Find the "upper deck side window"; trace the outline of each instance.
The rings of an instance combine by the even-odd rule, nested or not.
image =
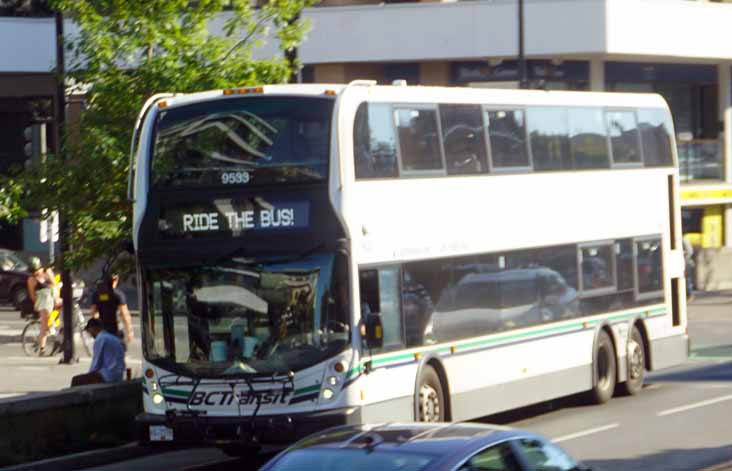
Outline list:
[[[616,165],[637,164],[638,165],[642,164],[642,158],[640,140],[636,115],[633,110],[608,110],[606,113],[606,119],[611,141],[613,163]]]
[[[497,106],[481,104],[418,104],[362,103],[357,112],[354,130],[354,155],[357,179],[458,175],[510,172],[517,173],[602,169],[630,167],[673,167],[673,130],[669,112],[661,108],[627,108],[576,106]]]
[[[401,170],[403,174],[410,174],[416,172],[436,172],[441,173],[444,167],[443,162],[437,111],[436,108],[407,105],[394,106],[394,119],[396,124],[400,155]]]
[[[359,107],[356,115],[354,131],[354,150],[356,178],[361,179],[398,177],[398,166],[396,140],[396,136],[391,117],[392,110],[390,104],[378,103],[362,103]]]
[[[524,110],[507,108],[486,109],[485,116],[486,126],[489,138],[491,164],[493,170],[518,169],[529,169],[531,165],[530,155],[526,143],[526,122]]]
[[[451,105],[439,105],[442,134],[447,171],[448,174],[473,174],[486,172],[488,168],[486,154],[484,126],[481,115],[481,107],[477,105]]]
[[[645,167],[665,167],[673,165],[673,154],[672,150],[673,142],[673,125],[670,114],[667,110],[660,109],[638,109],[638,127],[640,131],[643,153],[643,158]]]

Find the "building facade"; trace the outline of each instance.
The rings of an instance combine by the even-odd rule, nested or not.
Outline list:
[[[546,89],[655,92],[666,98],[674,116],[682,181],[683,232],[699,250],[702,265],[697,284],[708,289],[732,287],[732,275],[719,275],[732,249],[732,48],[727,32],[732,20],[732,3],[686,0],[524,0],[524,36],[529,79],[533,87]],[[492,87],[516,87],[518,82],[518,0],[482,0],[439,2],[378,2],[371,0],[326,0],[304,12],[312,28],[298,51],[305,82],[345,83],[357,79],[372,79],[385,84],[401,78],[411,84]],[[52,18],[0,18],[0,160],[0,171],[24,159],[22,131],[27,122],[52,105],[55,83],[53,74],[55,45]],[[17,237],[18,227],[0,233],[0,245],[21,245],[30,238]],[[256,55],[266,56],[278,53],[271,40]]]

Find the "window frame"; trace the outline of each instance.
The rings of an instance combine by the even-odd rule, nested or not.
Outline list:
[[[534,173],[533,156],[529,138],[529,132],[527,107],[520,105],[492,105],[481,104],[482,111],[481,116],[482,124],[484,128],[484,136],[488,166],[488,174],[523,174]],[[521,111],[523,114],[524,126],[524,146],[528,160],[528,166],[512,166],[498,167],[494,164],[493,157],[493,151],[491,145],[489,124],[486,120],[486,114],[493,111]]]
[[[643,168],[645,162],[641,137],[640,130],[638,126],[639,121],[637,114],[637,108],[611,107],[605,107],[603,112],[610,154],[610,169]],[[616,162],[612,142],[610,124],[608,120],[608,113],[621,112],[631,113],[635,122],[635,139],[638,151],[639,151],[639,162]]]
[[[664,244],[662,235],[657,234],[635,237],[632,238],[633,264],[634,294],[636,300],[640,301],[650,299],[665,298],[665,283],[664,254],[663,250]],[[658,290],[640,293],[640,280],[638,274],[638,243],[645,241],[657,241],[660,243],[661,257],[661,289]]]
[[[396,141],[398,166],[398,178],[431,177],[444,177],[448,176],[445,158],[441,122],[439,114],[439,103],[410,103],[397,102],[391,103],[392,127],[394,128]],[[427,110],[434,111],[438,143],[438,148],[440,155],[441,169],[417,170],[405,170],[403,163],[403,159],[399,129],[396,113],[401,110]]]
[[[614,293],[618,291],[617,268],[617,259],[615,247],[616,239],[602,240],[577,244],[578,293],[580,297],[591,297]],[[582,253],[584,248],[609,247],[611,252],[610,268],[611,270],[611,277],[613,284],[610,286],[592,289],[586,289],[584,285],[583,257]]]

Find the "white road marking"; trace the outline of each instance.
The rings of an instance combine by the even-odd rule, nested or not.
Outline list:
[[[662,411],[657,413],[657,416],[664,416],[682,412],[697,408],[698,408],[730,400],[732,400],[732,395],[726,395],[728,396],[723,396],[683,406]]]
[[[553,442],[557,443],[570,440],[605,431],[616,428],[620,425],[617,423],[602,426],[562,436],[552,439]]]

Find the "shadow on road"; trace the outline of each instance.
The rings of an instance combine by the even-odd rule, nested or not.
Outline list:
[[[656,374],[649,378],[649,382],[732,382],[732,361],[728,362],[720,363],[688,369],[666,373]],[[712,350],[720,348],[732,349],[732,345],[724,347],[714,347]],[[702,348],[700,351],[707,350]]]
[[[684,471],[701,470],[728,460],[732,457],[732,444],[727,446],[702,448],[664,450],[660,452],[630,459],[585,460],[584,463],[594,471],[615,471],[619,470],[628,471]]]

